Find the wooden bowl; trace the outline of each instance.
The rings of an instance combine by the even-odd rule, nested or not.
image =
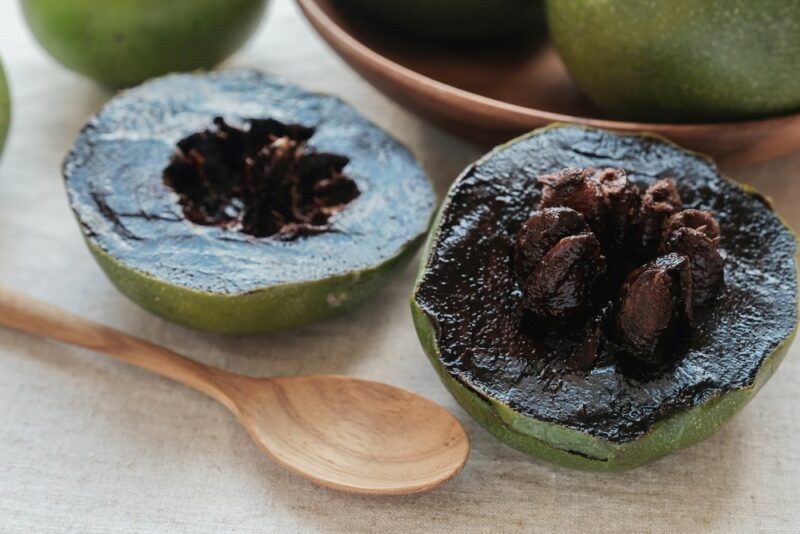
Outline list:
[[[800,113],[763,119],[738,122],[691,124],[644,123],[619,121],[606,117],[578,93],[557,53],[549,43],[521,45],[511,48],[484,47],[461,50],[414,42],[378,28],[333,0],[297,0],[303,12],[322,38],[355,70],[377,88],[421,116],[435,121],[450,130],[484,144],[496,144],[533,129],[554,122],[581,124],[621,131],[644,131],[660,134],[688,148],[708,154],[729,165],[745,164],[767,159],[800,149]]]

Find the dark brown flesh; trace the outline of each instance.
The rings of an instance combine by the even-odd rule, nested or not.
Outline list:
[[[447,196],[414,299],[430,356],[442,373],[478,396],[502,405],[522,420],[554,424],[553,428],[569,428],[614,444],[629,443],[644,436],[673,415],[687,412],[713,399],[752,387],[761,371],[768,372],[796,330],[797,315],[796,239],[763,197],[722,176],[716,166],[707,159],[657,139],[566,126],[545,129],[506,146],[464,171]],[[605,285],[613,294],[598,294],[598,306],[584,322],[574,321],[565,329],[543,328],[521,308],[525,290],[512,264],[514,242],[521,226],[540,205],[543,191],[537,176],[555,173],[566,166],[585,167],[592,165],[627,169],[629,181],[643,192],[661,178],[674,176],[685,207],[712,211],[720,226],[719,248],[725,259],[725,285],[711,305],[694,311],[692,328],[657,366],[627,357],[623,348],[610,342],[611,304],[618,285]],[[577,371],[574,361],[590,357],[587,371]],[[595,321],[603,323],[599,346]],[[650,260],[631,265],[630,272]]]
[[[562,238],[546,253],[539,264],[529,276],[525,284],[525,297],[522,305],[539,317],[562,319],[585,313],[590,306],[595,286],[605,272],[605,260],[598,240],[592,232],[588,231],[583,233]]]
[[[692,276],[689,259],[681,254],[669,253],[632,271],[621,288],[616,312],[614,318],[614,331],[622,345],[641,358],[658,357],[665,351],[675,335],[679,335],[692,325],[693,314],[692,299]]]
[[[663,237],[663,232],[666,221],[682,209],[683,204],[674,181],[664,178],[648,188],[642,198],[641,206],[639,214],[639,221],[640,235],[639,244],[641,252],[641,258],[651,257],[658,249]]]
[[[684,255],[689,259],[693,281],[693,297],[692,301],[694,306],[703,306],[712,301],[724,283],[723,276],[724,262],[718,251],[717,240],[709,237],[701,231],[686,227],[675,229],[666,239],[662,247],[663,251],[676,253]]]
[[[642,194],[636,186],[629,183],[623,169],[570,168],[537,179],[543,187],[541,205],[521,227],[515,245],[514,268],[524,287],[522,304],[526,314],[534,317],[539,324],[549,324],[574,330],[586,328],[587,339],[577,359],[584,368],[599,351],[599,344],[605,342],[620,346],[626,355],[642,361],[659,361],[667,358],[678,339],[690,331],[695,308],[709,305],[723,286],[723,259],[718,251],[719,225],[710,212],[683,208],[683,204],[675,183],[669,179],[658,180]]]
[[[342,172],[349,160],[344,156],[316,152],[306,143],[313,134],[313,129],[297,125],[287,125],[271,119],[254,119],[246,121],[243,129],[231,126],[218,116],[210,129],[190,135],[179,142],[176,153],[164,173],[164,182],[178,194],[185,218],[197,225],[214,225],[258,237],[279,235],[291,238],[326,231],[329,217],[342,209],[360,194],[355,182]]]
[[[549,250],[564,237],[580,233],[589,228],[588,227],[583,216],[575,210],[566,207],[544,208],[534,213],[522,226],[517,235],[514,260],[516,271],[527,276],[542,259]]]

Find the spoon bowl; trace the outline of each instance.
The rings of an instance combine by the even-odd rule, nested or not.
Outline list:
[[[266,378],[243,376],[202,364],[159,346],[76,316],[0,287],[0,325],[87,348],[167,377],[204,393],[226,406],[237,418],[260,447],[279,464],[319,485],[347,492],[381,495],[397,495],[426,491],[454,477],[465,464],[469,451],[469,441],[463,426],[451,413],[435,403],[411,392],[382,383],[345,376],[325,375]]]
[[[401,494],[425,491],[454,477],[463,467],[469,451],[468,440],[461,424],[445,409],[433,402],[405,390],[377,382],[342,376],[317,375],[260,379],[236,376],[229,382],[235,388],[223,387],[235,406],[233,411],[257,443],[278,463],[320,485],[343,491],[372,494]]]

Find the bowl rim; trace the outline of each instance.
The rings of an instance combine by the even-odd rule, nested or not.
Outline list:
[[[508,128],[532,128],[531,120],[577,124],[619,131],[647,131],[665,134],[680,133],[706,134],[722,129],[746,128],[750,130],[773,128],[782,123],[800,122],[800,111],[792,113],[761,118],[719,122],[681,123],[638,122],[596,118],[553,112],[511,103],[475,93],[440,81],[415,71],[378,53],[345,29],[329,15],[329,10],[333,3],[328,0],[297,0],[298,5],[311,24],[327,43],[349,63],[353,61],[375,73],[382,72],[381,78],[390,78],[394,83],[423,94],[435,102],[447,100],[447,105],[476,117],[491,117],[494,122],[498,122],[497,112],[503,112],[503,121]]]

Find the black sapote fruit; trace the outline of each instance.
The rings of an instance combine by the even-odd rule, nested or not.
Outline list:
[[[32,33],[44,49],[63,65],[111,87],[131,86],[151,78],[173,72],[212,68],[240,48],[258,27],[267,6],[267,0],[171,0],[167,3],[156,0],[117,1],[73,0],[66,1],[38,0],[20,0],[21,11]]]
[[[719,1],[673,0],[650,1],[632,0],[547,0],[546,11],[552,41],[580,90],[593,102],[608,113],[631,120],[658,122],[718,122],[794,113],[800,111],[800,4],[795,0],[731,0]]]
[[[257,71],[235,70],[195,75],[172,75],[151,81],[115,96],[82,130],[63,166],[70,202],[92,253],[116,286],[139,305],[166,318],[191,327],[225,333],[254,333],[289,328],[335,314],[367,298],[410,258],[427,230],[435,199],[427,177],[410,152],[338,98],[308,92]]]
[[[465,409],[499,439],[523,451],[566,466],[600,471],[636,467],[706,438],[744,406],[776,369],[795,335],[797,320],[796,238],[761,195],[722,176],[711,160],[656,137],[620,134],[572,126],[557,126],[535,131],[498,148],[465,170],[453,185],[438,214],[412,298],[412,312],[421,343],[445,385]]]

